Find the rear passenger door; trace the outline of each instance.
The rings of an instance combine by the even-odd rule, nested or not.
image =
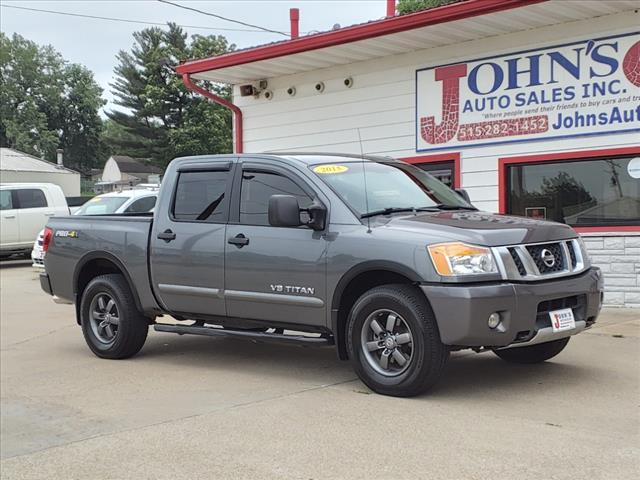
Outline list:
[[[20,242],[26,244],[34,242],[38,234],[44,227],[54,212],[53,206],[50,207],[44,191],[38,188],[21,188],[14,191],[14,200],[17,204],[18,209],[19,233]]]
[[[325,326],[326,290],[325,285],[326,241],[322,233],[303,226],[295,228],[273,227],[268,224],[268,199],[275,194],[287,194],[296,196],[301,208],[308,207],[316,196],[314,190],[292,169],[251,161],[238,165],[233,190],[234,194],[230,220],[226,236],[225,294],[228,316],[232,317],[319,326]]]
[[[150,243],[151,273],[155,291],[166,308],[171,312],[201,317],[225,315],[225,303],[223,297],[225,232],[228,212],[233,162],[229,161],[179,166],[173,192],[166,192],[167,202],[164,193],[154,217],[154,226]]]

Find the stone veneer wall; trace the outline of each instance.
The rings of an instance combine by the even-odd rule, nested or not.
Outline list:
[[[604,302],[605,306],[629,307],[640,308],[640,234],[615,234],[581,234],[593,264],[601,268],[605,279],[605,289]]]

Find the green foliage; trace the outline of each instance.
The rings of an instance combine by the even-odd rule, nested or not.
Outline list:
[[[100,139],[102,124],[98,111],[105,102],[101,99],[102,91],[93,78],[93,74],[83,66],[68,63],[50,46],[40,46],[16,34],[10,38],[0,32],[0,144],[53,161],[56,156],[55,149],[60,148],[65,149],[65,165],[85,171],[102,163],[104,152]]]
[[[399,15],[402,15],[419,11],[433,8],[448,4],[457,2],[462,0],[399,0],[397,4],[397,11]]]
[[[180,77],[166,68],[167,64],[175,65],[188,59],[220,55],[234,49],[223,36],[209,35],[193,35],[189,40],[181,27],[169,22],[168,29],[150,28],[134,33],[134,46],[130,52],[120,51],[117,57],[119,63],[115,69],[115,82],[111,84],[116,102],[123,110],[106,112],[110,120],[104,138],[117,153],[150,159],[158,165],[165,165],[175,156],[205,153],[225,153],[231,151],[231,115],[228,110],[192,93],[185,88]],[[230,88],[205,82],[204,87],[226,98],[230,97]]]

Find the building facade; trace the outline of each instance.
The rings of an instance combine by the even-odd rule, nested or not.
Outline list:
[[[80,195],[81,191],[81,174],[64,166],[52,163],[22,152],[8,148],[0,148],[0,183],[51,183],[60,186],[66,197],[75,197]]]
[[[161,168],[150,164],[142,160],[122,155],[113,155],[105,163],[103,169],[94,185],[97,194],[130,189],[139,184],[150,184],[159,185],[163,171]]]
[[[316,35],[185,64],[178,71],[193,78],[227,82],[234,85],[234,104],[243,117],[241,123],[236,122],[236,146],[245,152],[314,151],[389,155],[417,165],[453,186],[466,189],[475,206],[486,211],[514,214],[569,223],[583,236],[593,262],[606,272],[605,304],[640,308],[640,31],[636,1],[470,1],[330,32],[314,43]],[[246,95],[246,85],[253,86],[253,95]]]

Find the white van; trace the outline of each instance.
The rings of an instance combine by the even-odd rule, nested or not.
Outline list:
[[[46,224],[51,216],[62,216],[70,214],[64,194],[61,188],[57,185],[46,183],[13,183],[11,184],[0,184],[0,258],[9,256],[16,253],[29,252],[38,233]]]

